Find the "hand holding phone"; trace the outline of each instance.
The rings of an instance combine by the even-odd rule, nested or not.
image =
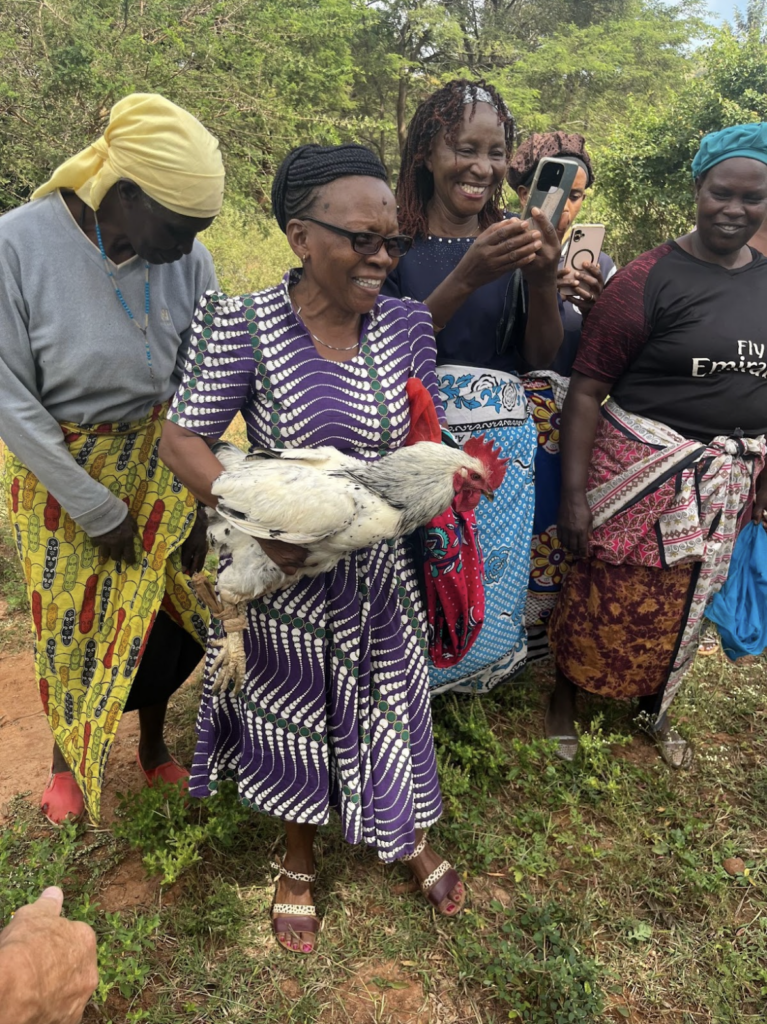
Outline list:
[[[597,224],[575,225],[571,233],[563,267],[560,273],[559,291],[563,298],[580,298],[586,301],[595,301],[602,289],[601,272],[595,282],[599,287],[596,295],[593,287],[588,297],[578,291],[579,272],[588,273],[590,267],[598,268],[600,255],[605,233],[605,226]]]
[[[522,216],[522,220],[529,220],[533,208],[539,207],[556,229],[558,225],[580,166],[577,162],[563,158],[546,158],[541,159],[537,167]]]

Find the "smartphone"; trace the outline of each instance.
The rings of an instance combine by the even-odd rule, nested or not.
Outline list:
[[[522,215],[522,220],[529,220],[533,207],[539,207],[556,229],[567,201],[580,165],[574,161],[563,158],[553,158],[545,157],[539,162]]]
[[[600,224],[576,224],[573,228],[569,239],[564,264],[564,270],[579,270],[586,263],[597,264],[600,255],[605,234],[605,226]],[[573,289],[564,286],[559,293],[564,297],[573,294]]]

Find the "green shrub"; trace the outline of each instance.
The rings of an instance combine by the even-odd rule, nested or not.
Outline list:
[[[454,695],[436,703],[433,710],[435,743],[439,751],[441,772],[452,767],[453,778],[461,780],[459,788],[467,781],[483,792],[487,792],[493,785],[504,780],[509,769],[509,758],[501,742],[491,728],[481,697],[459,698]]]
[[[287,270],[298,263],[285,238],[274,221],[256,212],[250,218],[232,206],[226,205],[211,227],[200,238],[212,253],[221,290],[232,295],[255,291],[278,284]]]
[[[525,896],[522,914],[493,900],[489,909],[497,915],[492,927],[473,915],[467,915],[463,928],[455,939],[455,956],[463,979],[480,985],[490,991],[493,999],[508,1011],[508,1019],[534,1024],[580,1024],[597,1019],[603,1008],[604,998],[599,985],[600,967],[593,958],[585,956],[565,932],[565,915],[561,908],[551,902],[537,907],[531,896]]]
[[[163,884],[171,885],[194,864],[200,861],[202,848],[212,843],[228,846],[233,845],[245,823],[253,816],[238,800],[235,787],[223,784],[215,801],[210,802],[204,809],[198,802],[190,812],[183,795],[176,786],[159,786],[143,788],[139,793],[121,796],[118,812],[120,819],[114,826],[115,835],[127,841],[132,847],[141,851],[144,865],[150,874],[160,875]]]

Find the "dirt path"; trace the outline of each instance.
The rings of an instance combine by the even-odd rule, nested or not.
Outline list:
[[[0,657],[0,752],[2,756],[2,768],[0,772],[0,823],[6,820],[3,810],[8,801],[18,793],[27,793],[29,802],[37,803],[48,778],[51,758],[51,734],[37,693],[32,650]],[[113,820],[117,792],[132,792],[140,789],[143,781],[135,761],[138,738],[138,715],[129,713],[122,719],[110,758],[103,798],[103,821],[106,825]]]

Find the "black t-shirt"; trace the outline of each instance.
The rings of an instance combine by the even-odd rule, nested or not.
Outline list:
[[[751,263],[733,270],[695,258],[671,241],[637,258],[617,274],[586,320],[574,370],[612,384],[611,395],[625,410],[666,424],[686,437],[708,442],[717,435],[732,435],[738,430],[751,437],[767,433],[767,260],[753,250]]]

